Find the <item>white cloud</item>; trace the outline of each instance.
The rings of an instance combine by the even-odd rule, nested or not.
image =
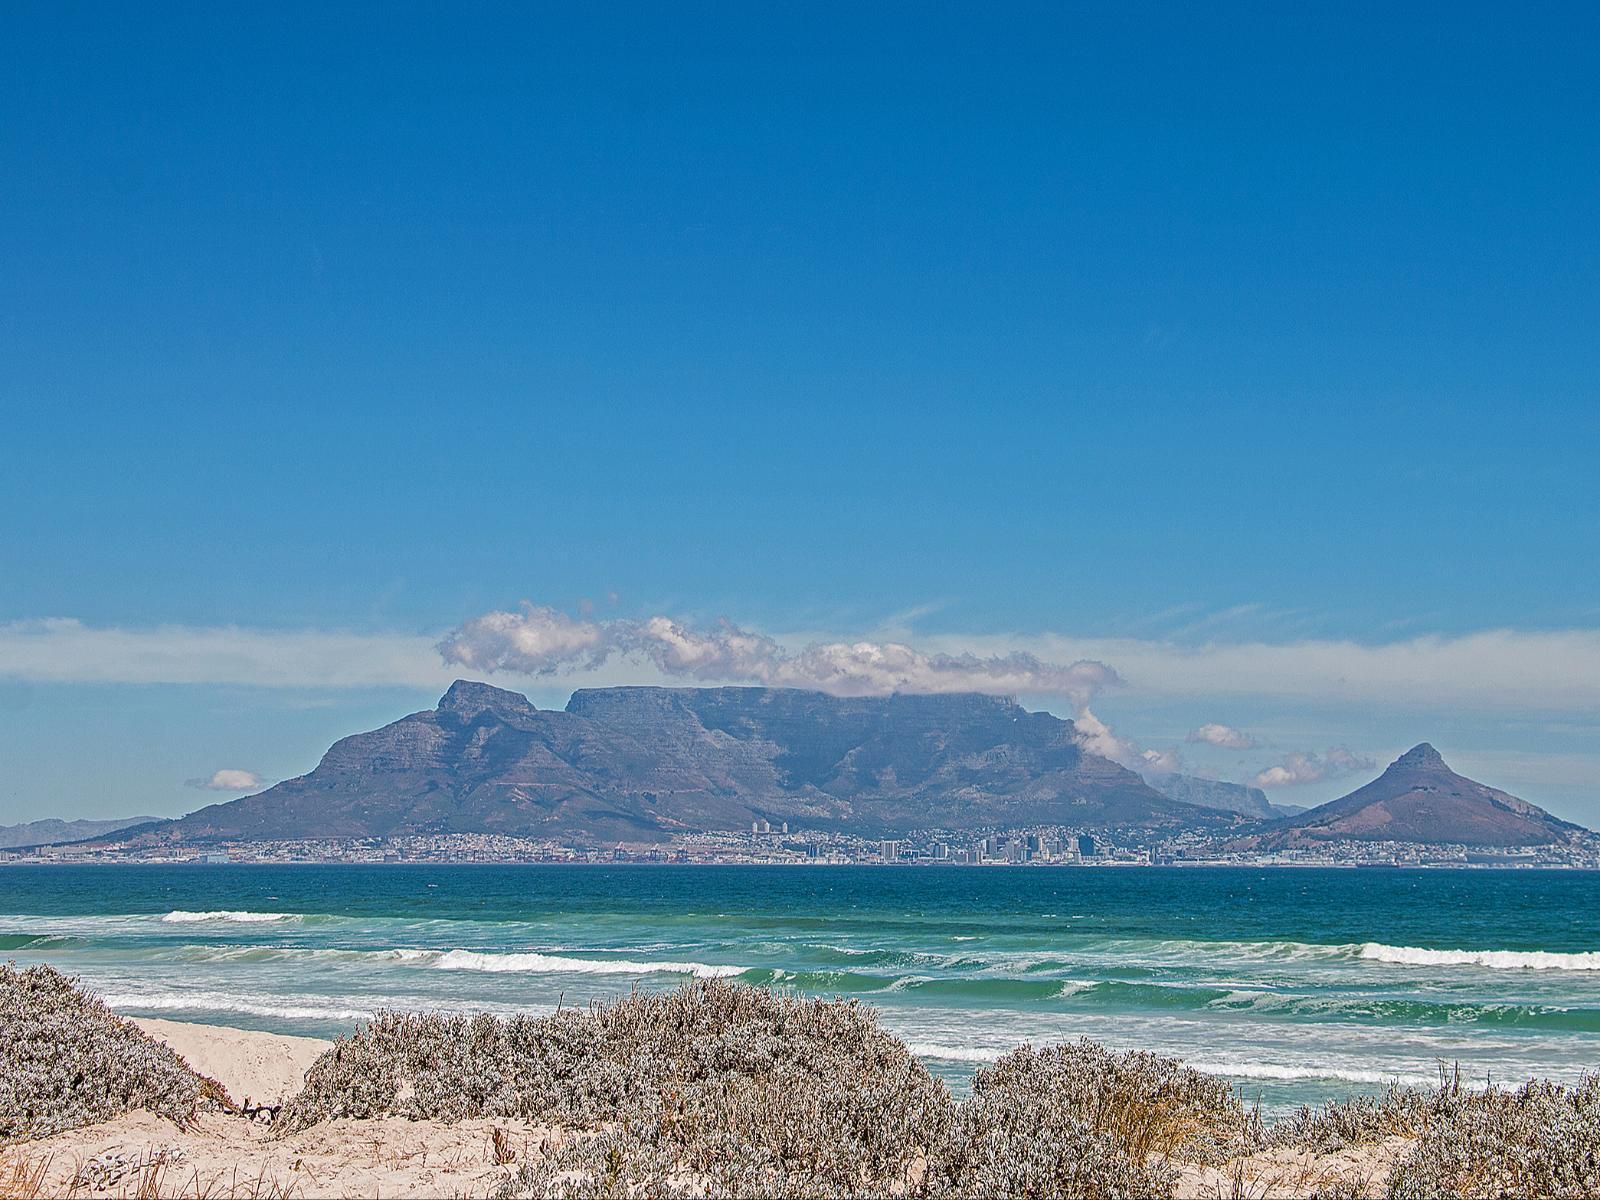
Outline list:
[[[1087,706],[1083,706],[1075,713],[1074,722],[1078,744],[1088,751],[1149,776],[1164,776],[1179,772],[1183,765],[1177,749],[1160,750],[1144,748],[1134,741],[1117,734],[1108,726]]]
[[[1335,779],[1355,772],[1374,769],[1377,763],[1370,758],[1359,755],[1344,747],[1332,747],[1322,757],[1308,751],[1288,754],[1280,764],[1262,770],[1254,778],[1255,787],[1275,788],[1308,784]]]
[[[726,620],[702,629],[660,614],[643,620],[573,621],[547,608],[527,604],[520,613],[497,611],[469,620],[441,640],[437,648],[446,663],[489,673],[544,675],[594,670],[612,657],[649,664],[667,678],[814,689],[838,695],[885,695],[897,692],[982,692],[996,694],[1030,693],[1060,695],[1080,706],[1118,678],[1115,671],[1101,662],[1051,663],[1019,650],[982,656],[969,653],[928,653],[894,641],[816,642],[792,650],[770,636],[744,629]]]
[[[873,695],[886,690],[977,690],[1086,698],[1117,677],[1143,698],[1251,696],[1276,700],[1489,711],[1585,712],[1600,709],[1600,630],[1525,632],[1506,630],[1374,644],[1340,641],[1217,643],[1194,647],[1149,640],[1076,638],[1065,635],[938,635],[907,644],[904,632],[854,641],[826,634],[802,637],[756,633],[728,624],[700,630],[662,616],[641,622],[592,621],[530,607],[518,613],[483,615],[447,634],[442,645],[454,649],[441,663],[439,635],[252,629],[233,626],[96,627],[69,618],[0,623],[0,677],[35,682],[221,684],[318,688],[397,686],[442,690],[461,667],[535,676],[562,673],[589,683],[662,682],[675,678],[775,683]]]
[[[1222,723],[1208,723],[1188,732],[1187,741],[1191,743],[1203,743],[1218,747],[1232,749],[1250,749],[1256,746],[1256,740],[1245,732]]]
[[[264,780],[253,771],[235,768],[224,768],[216,771],[208,778],[194,779],[186,781],[189,786],[210,790],[234,793],[245,793],[257,791],[263,786]]]
[[[528,605],[519,613],[496,611],[467,621],[438,644],[439,653],[447,663],[492,672],[514,662],[520,674],[549,675],[561,670],[598,666],[611,651],[601,626],[592,622],[575,620],[551,608]]]

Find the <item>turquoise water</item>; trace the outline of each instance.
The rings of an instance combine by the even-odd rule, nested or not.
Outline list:
[[[380,1008],[535,1012],[711,975],[861,999],[957,1088],[977,1065],[1020,1043],[1091,1037],[1115,1047],[1153,1049],[1229,1077],[1268,1110],[1378,1088],[1389,1078],[1425,1083],[1456,1062],[1470,1079],[1568,1078],[1600,1067],[1600,875],[1590,873],[1363,870],[401,866],[21,867],[0,869],[0,957],[49,964],[84,978],[119,1012],[332,1037]]]

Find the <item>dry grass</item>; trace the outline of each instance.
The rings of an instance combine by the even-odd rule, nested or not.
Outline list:
[[[287,1200],[300,1194],[294,1188],[266,1178],[264,1174],[202,1177],[199,1172],[185,1167],[182,1155],[167,1151],[144,1153],[107,1153],[83,1161],[64,1183],[51,1177],[56,1156],[49,1154],[28,1154],[22,1147],[0,1153],[0,1197],[4,1200]]]
[[[173,1052],[116,1015],[71,980],[45,965],[22,969],[0,964],[0,1142],[33,1139],[111,1118],[135,1109],[147,1109],[182,1124],[192,1120],[202,1106],[222,1106],[230,1103],[220,1085],[195,1073]]]

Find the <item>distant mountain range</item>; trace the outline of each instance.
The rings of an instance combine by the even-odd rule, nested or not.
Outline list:
[[[1170,798],[1212,809],[1235,813],[1253,820],[1273,820],[1308,811],[1300,806],[1272,804],[1262,789],[1236,783],[1179,774],[1152,774],[1143,776],[1150,785]]]
[[[190,841],[488,832],[600,842],[654,840],[679,832],[748,830],[756,820],[873,834],[932,828],[967,829],[1045,824],[1106,827],[1225,829],[1238,821],[1232,814],[1162,795],[1138,775],[1081,747],[1072,722],[991,696],[971,694],[844,698],[790,689],[626,687],[575,691],[564,711],[538,710],[523,696],[476,682],[457,681],[434,708],[334,744],[314,771],[253,796],[205,808],[146,835]]]
[[[1454,773],[1433,746],[1423,742],[1402,755],[1376,780],[1340,798],[1274,825],[1238,843],[1241,848],[1264,850],[1302,848],[1337,840],[1419,842],[1476,846],[1526,846],[1559,843],[1584,830],[1528,802]]]
[[[123,829],[160,820],[147,816],[102,820],[75,820],[43,819],[31,822],[0,827],[0,849],[56,844],[100,837]]]
[[[539,710],[522,695],[475,682],[457,680],[434,708],[337,742],[312,772],[247,797],[127,831],[143,844],[496,833],[588,844],[656,842],[680,833],[750,830],[753,821],[874,836],[917,830],[969,831],[1051,825],[1157,833],[1191,830],[1223,838],[1239,850],[1275,851],[1341,840],[1386,840],[1490,846],[1524,846],[1567,841],[1578,828],[1522,800],[1456,775],[1426,743],[1401,756],[1380,778],[1342,798],[1308,811],[1273,807],[1259,788],[1180,775],[1145,778],[1085,749],[1072,722],[992,696],[969,694],[844,698],[791,689],[624,687],[575,691],[564,710]]]

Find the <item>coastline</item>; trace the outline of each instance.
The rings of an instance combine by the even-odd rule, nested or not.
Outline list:
[[[440,1196],[489,1197],[511,1178],[512,1165],[553,1152],[583,1131],[522,1119],[417,1120],[400,1117],[334,1120],[285,1136],[273,1136],[271,1125],[229,1114],[207,1112],[186,1127],[140,1109],[117,1118],[0,1150],[0,1163],[8,1157],[37,1171],[38,1195],[69,1194],[96,1180],[106,1194],[156,1194],[213,1198],[268,1195],[316,1198],[374,1194],[397,1198]],[[1390,1172],[1414,1145],[1412,1138],[1393,1137],[1323,1153],[1281,1146],[1212,1165],[1189,1163],[1179,1165],[1174,1200],[1193,1200],[1227,1194],[1241,1181],[1251,1196],[1274,1200],[1343,1185],[1358,1195],[1382,1194]],[[151,1036],[167,1044],[199,1072],[221,1082],[235,1101],[280,1104],[299,1088],[305,1071],[332,1041],[192,1022],[127,1018]]]

